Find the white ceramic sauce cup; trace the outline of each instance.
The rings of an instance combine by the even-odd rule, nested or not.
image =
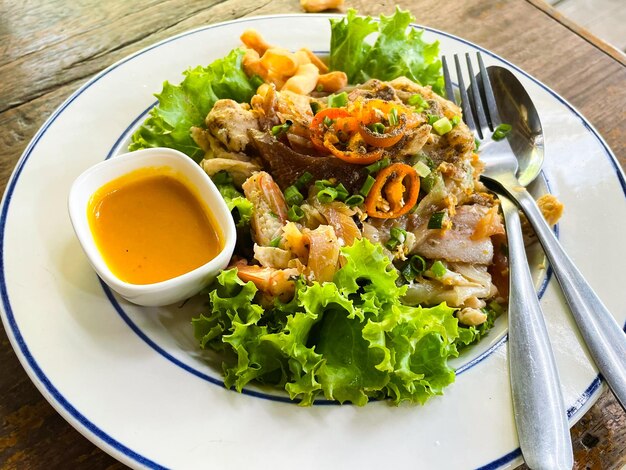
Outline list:
[[[130,302],[144,306],[160,306],[172,304],[186,299],[196,294],[210,283],[229,262],[236,244],[236,230],[232,216],[218,190],[207,174],[190,158],[181,152],[167,148],[150,148],[136,151],[117,156],[93,166],[80,175],[73,184],[69,193],[68,206],[71,222],[81,245],[95,271],[108,286]],[[128,283],[121,280],[110,270],[97,246],[89,225],[88,214],[88,204],[93,194],[104,185],[124,175],[145,167],[168,167],[181,174],[211,212],[223,247],[216,257],[205,264],[189,272],[161,282],[141,285]]]

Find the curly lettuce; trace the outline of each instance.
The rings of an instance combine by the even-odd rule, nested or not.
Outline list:
[[[221,171],[211,177],[213,181],[220,193],[232,215],[237,228],[242,229],[247,227],[252,216],[253,208],[252,202],[247,199],[242,192],[237,189],[234,184],[231,175],[225,171]]]
[[[168,147],[181,151],[198,162],[205,154],[194,141],[190,132],[192,127],[203,127],[205,118],[218,99],[227,98],[240,102],[249,102],[259,84],[257,78],[248,78],[242,68],[243,49],[234,49],[226,57],[216,60],[206,67],[199,66],[185,71],[183,80],[178,86],[165,81],[161,93],[155,94],[158,99],[158,104],[150,112],[149,116],[132,136],[129,151],[153,147]]]
[[[265,309],[255,302],[256,288],[252,282],[245,283],[238,276],[235,268],[222,272],[211,289],[209,311],[193,320],[194,333],[201,346],[225,352],[224,371],[226,385],[240,391],[252,381],[279,386],[302,405],[309,405],[320,396],[343,403],[348,402],[363,406],[371,399],[389,398],[395,404],[402,402],[423,403],[454,381],[454,370],[447,364],[448,358],[457,356],[458,323],[453,310],[444,304],[430,308],[404,306],[399,300],[405,289],[396,285],[398,274],[384,254],[381,246],[364,239],[342,249],[346,263],[336,274],[332,283],[306,285],[303,281],[297,281],[294,299],[286,304],[276,302],[273,308]]]
[[[392,16],[381,15],[378,22],[369,16],[360,18],[354,9],[350,9],[343,19],[331,19],[331,46],[329,62],[331,70],[341,70],[347,74],[349,82],[353,84],[363,83],[372,78],[383,80],[392,80],[402,75],[422,85],[431,85],[436,93],[443,94],[443,79],[439,54],[439,41],[428,43],[422,39],[423,31],[409,26],[415,19],[410,12],[397,9]]]

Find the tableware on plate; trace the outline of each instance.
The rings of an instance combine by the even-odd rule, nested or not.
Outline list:
[[[176,150],[167,148],[152,148],[127,153],[104,161],[88,169],[78,177],[71,187],[68,200],[68,206],[71,222],[80,243],[94,269],[105,283],[127,300],[136,304],[146,306],[163,306],[183,301],[196,294],[205,287],[228,265],[236,243],[236,230],[230,211],[213,182],[201,168],[186,155]],[[197,268],[173,278],[154,283],[142,284],[131,283],[123,280],[111,270],[97,244],[89,222],[88,207],[90,200],[96,191],[112,181],[139,170],[156,167],[166,168],[168,172],[179,176],[205,204],[213,219],[221,248],[216,256]],[[183,226],[175,230],[185,230]]]
[[[559,469],[573,468],[573,453],[567,418],[560,387],[559,375],[544,320],[544,316],[535,290],[525,252],[520,220],[516,206],[505,197],[499,197],[507,231],[509,271],[508,339],[509,363],[512,399],[521,451],[526,463],[530,468]],[[488,173],[492,160],[503,158],[502,153],[507,153],[516,158],[507,140],[492,139],[491,135],[502,122],[499,115],[500,101],[495,99],[480,51],[477,56],[480,71],[475,77],[470,54],[466,53],[467,72],[471,85],[466,89],[462,66],[458,55],[454,54],[454,59],[464,118],[465,122],[481,141],[481,156],[486,163]],[[535,107],[522,88],[514,97],[520,100],[515,109],[525,109],[524,117],[509,121],[516,136],[532,127],[533,139],[529,138],[518,147],[528,149],[524,154],[539,155],[543,161],[543,135]],[[444,55],[442,62],[448,99],[455,100],[447,60]],[[508,74],[509,80],[515,80],[517,86],[521,87],[514,75]],[[541,166],[540,162],[532,179],[538,176]]]
[[[239,45],[239,36],[246,28],[256,28],[267,41],[294,50],[304,46],[321,53],[329,51],[329,15],[286,15],[251,18],[211,25],[167,39],[118,62],[89,81],[53,113],[28,146],[8,184],[0,214],[2,242],[0,280],[3,321],[9,337],[26,370],[47,399],[72,424],[96,444],[126,464],[136,468],[195,468],[209,465],[227,469],[255,465],[276,468],[292,467],[295,459],[305,468],[408,466],[439,468],[507,467],[521,461],[511,406],[505,338],[505,318],[498,319],[489,335],[451,364],[457,369],[456,382],[422,407],[393,407],[382,401],[361,408],[323,403],[304,409],[292,404],[285,395],[258,387],[246,388],[242,394],[224,389],[219,361],[199,350],[189,325],[190,318],[204,311],[200,296],[182,307],[148,308],[134,306],[113,294],[95,275],[75,238],[66,212],[67,195],[73,179],[104,156],[125,153],[131,132],[143,121],[164,81],[179,82],[185,69],[220,58]],[[517,69],[542,118],[548,149],[544,170],[547,180],[539,179],[531,189],[537,195],[551,188],[566,205],[566,215],[559,225],[561,240],[591,281],[599,282],[599,293],[624,323],[620,276],[607,276],[603,259],[626,260],[626,249],[620,238],[626,218],[623,174],[602,139],[573,108],[544,85]],[[533,253],[531,261],[535,282],[541,284],[542,302],[561,377],[570,424],[579,419],[601,393],[601,383],[555,285]],[[440,41],[442,55],[479,50],[477,46],[443,32],[427,29],[423,38]],[[514,66],[483,50],[487,65]],[[603,219],[603,228],[585,224],[590,213]],[[576,167],[567,164],[566,155],[579,154]],[[591,243],[595,243],[595,258],[585,256]],[[603,235],[603,244],[594,242]]]
[[[510,377],[516,425],[520,446],[525,463],[532,469],[571,469],[573,465],[573,452],[567,417],[560,386],[560,379],[542,312],[532,280],[526,256],[519,215],[517,207],[505,197],[500,196],[507,232],[510,285],[508,315],[509,319],[508,342]]]
[[[513,132],[509,140],[515,153],[498,152],[498,145],[486,145],[482,154],[487,164],[485,172],[480,178],[491,188],[511,198],[522,210],[532,226],[546,254],[574,318],[595,363],[622,406],[626,410],[626,334],[578,269],[561,245],[544,218],[534,199],[525,188],[539,174],[543,158],[539,152],[528,151],[529,143],[542,139],[537,133],[539,122],[532,112],[532,103],[519,82],[511,72],[501,67],[490,67],[489,73],[492,78],[499,108],[506,113],[501,122],[511,122],[518,132]],[[520,159],[524,165],[519,168],[518,155],[525,155]]]

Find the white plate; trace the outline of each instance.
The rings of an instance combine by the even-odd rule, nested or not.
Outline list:
[[[201,302],[178,309],[150,309],[131,306],[105,290],[88,263],[72,231],[65,206],[71,182],[87,168],[117,152],[152,103],[164,80],[179,82],[186,67],[209,63],[238,45],[240,32],[249,27],[257,28],[270,42],[294,49],[305,46],[320,52],[329,50],[328,16],[291,15],[245,19],[201,28],[161,42],[111,66],[77,91],[48,119],[23,154],[8,185],[0,214],[2,238],[0,281],[3,323],[21,362],[40,391],[69,422],[102,449],[132,467],[164,468],[366,468],[493,468],[511,466],[521,461],[510,402],[504,320],[476,349],[454,363],[462,372],[444,394],[423,405],[394,407],[383,401],[362,407],[323,404],[304,409],[284,400],[283,395],[252,388],[241,394],[223,388],[219,366],[208,364],[192,339],[189,318],[202,310]],[[622,267],[626,259],[626,246],[621,239],[626,227],[625,179],[613,155],[589,123],[564,100],[516,67],[483,50],[487,64],[506,65],[518,74],[537,106],[544,127],[546,151],[545,175],[551,189],[567,206],[559,228],[561,242],[619,321],[625,323]],[[542,301],[562,381],[564,396],[572,425],[588,409],[601,390],[600,381],[564,304],[554,279],[546,281]],[[479,50],[475,45],[444,33],[427,29],[427,40],[440,39],[442,54]]]

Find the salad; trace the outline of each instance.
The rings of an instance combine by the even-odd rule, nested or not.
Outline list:
[[[252,381],[282,389],[301,405],[311,405],[317,397],[364,406],[370,399],[389,399],[393,403],[423,403],[454,381],[455,372],[447,362],[487,333],[506,306],[507,288],[506,237],[497,201],[478,180],[483,168],[473,135],[463,121],[460,108],[444,98],[438,44],[425,42],[420,31],[409,26],[412,14],[398,9],[391,17],[358,17],[352,9],[343,19],[331,19],[330,54],[326,63],[309,50],[289,51],[267,43],[256,30],[248,30],[240,37],[244,45],[209,65],[189,69],[178,86],[165,82],[156,107],[133,136],[130,150],[162,146],[178,149],[197,161],[215,182],[232,213],[238,229],[237,247],[230,265],[207,290],[207,310],[191,322],[199,345],[221,353],[225,385],[240,391]]]

